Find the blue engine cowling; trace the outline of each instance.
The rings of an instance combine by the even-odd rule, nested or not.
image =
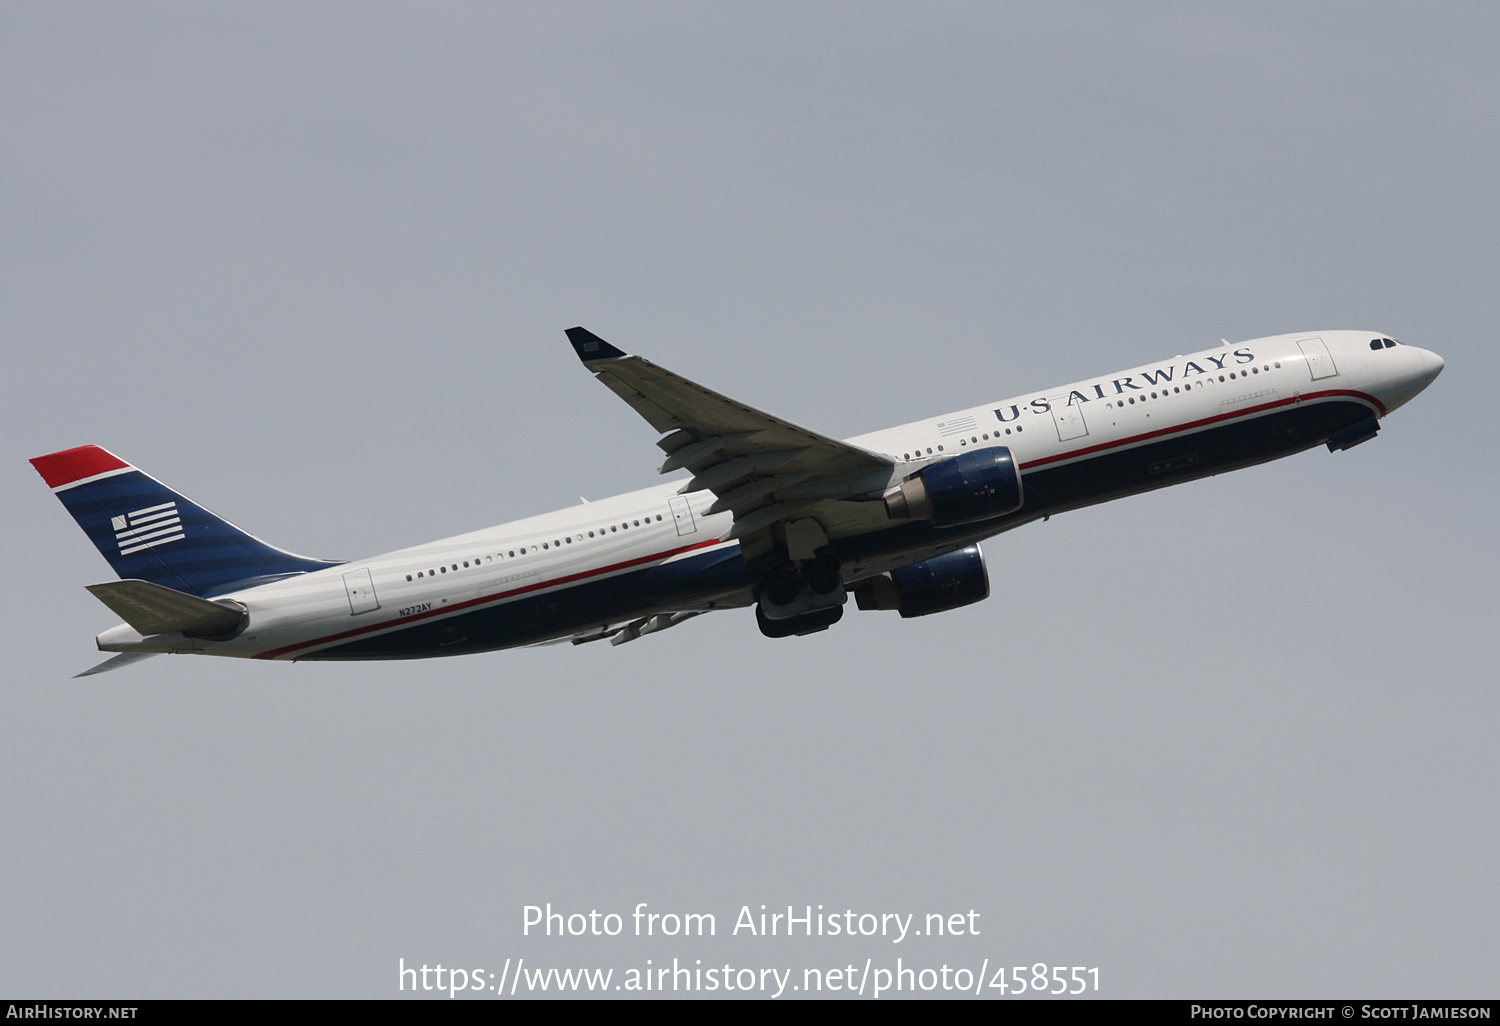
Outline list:
[[[903,567],[862,582],[855,590],[856,606],[862,610],[879,609],[897,609],[903,619],[947,611],[983,600],[989,596],[989,582],[980,547],[975,544],[950,553]]]
[[[994,518],[1017,510],[1023,505],[1023,490],[1019,470],[1009,448],[1001,446],[972,451],[932,464],[883,495],[890,518],[930,520],[937,526],[955,526]]]

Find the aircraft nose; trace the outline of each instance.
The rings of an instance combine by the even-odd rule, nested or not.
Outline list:
[[[1435,353],[1424,349],[1422,352],[1426,377],[1424,385],[1429,384],[1441,373],[1445,365],[1443,359]]]
[[[1444,367],[1444,360],[1435,353],[1417,346],[1399,345],[1383,347],[1385,370],[1379,374],[1379,394],[1388,412],[1399,408],[1429,386],[1439,375]]]

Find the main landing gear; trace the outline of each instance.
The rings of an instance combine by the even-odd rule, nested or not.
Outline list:
[[[776,638],[808,634],[827,629],[841,618],[848,596],[843,584],[837,559],[824,555],[811,560],[786,563],[769,573],[762,582],[756,612],[757,623],[764,636]]]

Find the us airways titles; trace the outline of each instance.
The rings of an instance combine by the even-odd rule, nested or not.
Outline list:
[[[1127,390],[1142,390],[1173,382],[1177,364],[1112,379],[1107,383],[1095,383],[1085,386],[1095,393],[1091,396],[1077,389],[1070,390],[1064,405],[1070,406],[1129,394]],[[1248,349],[1239,348],[1221,357],[1200,354],[1202,361],[1213,365],[1213,370],[1207,369],[1198,362],[1199,356],[1181,365],[1181,374],[1176,377],[1177,382],[1185,382],[1198,375],[1207,375],[1228,369],[1226,365],[1232,356],[1236,366],[1255,363],[1257,358]],[[1020,418],[1022,410],[1021,404],[1013,404],[1007,408],[996,409],[994,413],[1001,423],[1010,423]],[[1037,398],[1030,401],[1027,407],[1032,414],[1044,414],[1052,411],[1052,400],[1048,398]],[[1137,376],[1145,380],[1147,385],[1134,383]],[[1113,387],[1113,392],[1107,392],[1106,387]]]

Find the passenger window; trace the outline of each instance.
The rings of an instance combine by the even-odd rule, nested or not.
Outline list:
[[[407,575],[406,576],[406,580],[409,582],[413,580],[413,576],[409,574]]]

